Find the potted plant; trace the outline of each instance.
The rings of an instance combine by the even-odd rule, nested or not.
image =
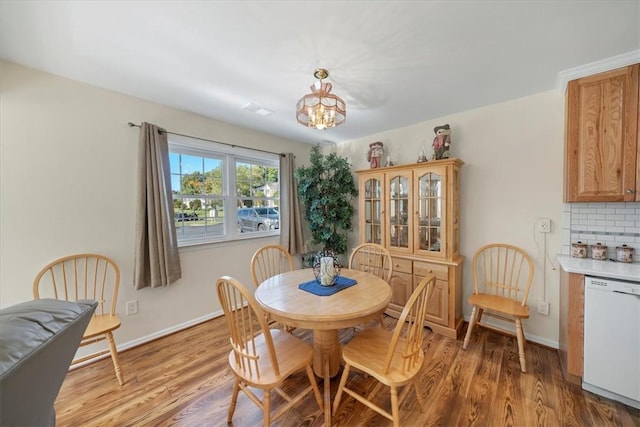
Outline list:
[[[324,155],[320,153],[319,148],[316,146],[311,149],[310,158],[310,166],[297,168],[295,172],[298,193],[304,206],[305,219],[307,220],[313,243],[337,254],[345,254],[347,247],[347,232],[352,229],[352,218],[354,211],[351,201],[358,193],[348,159],[338,156],[334,153]]]

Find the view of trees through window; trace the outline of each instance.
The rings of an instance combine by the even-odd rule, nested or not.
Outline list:
[[[176,228],[179,241],[213,238],[236,233],[253,232],[262,232],[279,229],[279,213],[277,209],[279,205],[279,171],[278,167],[254,161],[236,160],[229,156],[200,156],[172,151],[170,155],[171,181]],[[258,208],[275,208],[275,210],[250,211],[252,218],[247,218],[248,212],[245,208]],[[235,214],[231,216],[224,214],[230,205],[236,208]],[[232,224],[225,220],[225,216],[233,219]]]
[[[259,165],[243,162],[238,162],[236,165],[236,188],[238,199],[238,208],[245,207],[267,206],[271,207],[278,206],[279,187],[278,182],[278,168]]]

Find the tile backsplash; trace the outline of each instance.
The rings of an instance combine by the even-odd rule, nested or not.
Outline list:
[[[616,247],[624,244],[634,248],[634,262],[640,262],[640,202],[603,202],[601,203],[565,203],[563,209],[562,254],[571,255],[571,244],[580,241],[588,245],[588,256],[591,257],[591,244],[602,243],[608,247],[608,258],[616,259]]]

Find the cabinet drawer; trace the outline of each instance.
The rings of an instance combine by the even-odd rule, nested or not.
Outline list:
[[[446,265],[437,264],[419,261],[414,261],[413,264],[414,271],[413,272],[414,275],[424,277],[430,274],[434,274],[438,280],[448,281],[448,273],[449,267]]]
[[[410,275],[412,272],[412,262],[411,260],[403,259],[392,257],[393,272],[409,273]]]

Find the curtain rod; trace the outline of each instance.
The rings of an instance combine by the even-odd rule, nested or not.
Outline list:
[[[226,143],[200,137],[188,135],[180,133],[172,132],[164,129],[160,129],[160,130],[172,135],[181,136],[189,138],[192,138],[205,141],[224,145],[229,146],[233,148],[241,148],[253,150],[262,152],[270,154],[275,154],[283,157],[286,156],[282,153],[278,153],[265,150],[248,147],[243,146],[239,145]],[[142,126],[131,122],[127,122],[129,127],[136,127],[140,128]]]

